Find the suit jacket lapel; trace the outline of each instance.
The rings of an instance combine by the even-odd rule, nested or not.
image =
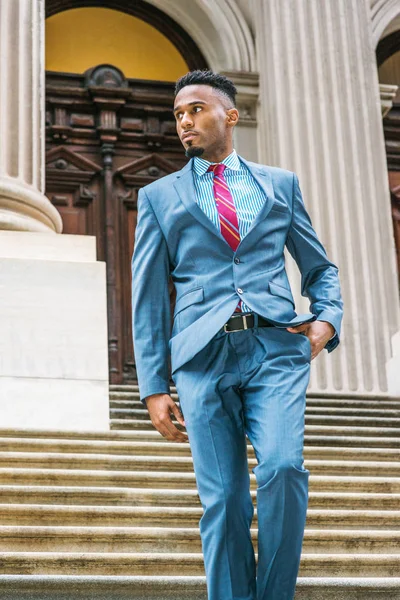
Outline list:
[[[219,230],[215,226],[213,222],[208,218],[204,212],[198,205],[196,201],[192,169],[192,160],[190,160],[187,165],[177,173],[174,186],[180,198],[187,210],[211,232],[221,240],[230,248],[229,245]]]
[[[275,201],[275,196],[271,176],[268,170],[260,165],[255,165],[250,163],[240,156],[240,160],[244,163],[258,183],[265,194],[265,201],[261,208],[253,220],[245,236],[243,236],[239,245],[240,246],[250,233],[269,213]]]
[[[226,244],[231,251],[232,250],[220,231],[197,204],[195,196],[195,189],[193,180],[192,165],[192,159],[176,175],[176,179],[174,186],[180,198],[187,210],[211,232]],[[260,166],[249,163],[241,157],[239,158],[248,168],[265,193],[265,201],[261,208],[252,222],[245,236],[242,237],[238,249],[249,234],[269,213],[274,203],[275,199],[271,175],[268,170]]]

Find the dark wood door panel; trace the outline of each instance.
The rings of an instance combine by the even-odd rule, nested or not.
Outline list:
[[[134,350],[132,342],[131,299],[131,262],[137,218],[137,194],[141,187],[182,167],[186,161],[176,132],[171,110],[173,103],[173,85],[160,82],[125,80],[120,71],[109,65],[103,65],[82,76],[47,72],[46,131],[46,193],[53,204],[59,211],[63,219],[64,233],[97,236],[97,260],[105,260],[107,268],[107,285],[110,383],[120,383],[136,381]],[[170,279],[171,317],[174,309],[175,289]]]
[[[389,185],[391,193],[391,204],[393,228],[396,250],[398,275],[400,275],[400,103],[395,101],[392,108],[383,120],[385,139],[387,163],[389,174]],[[399,290],[400,288],[400,280],[399,282]]]

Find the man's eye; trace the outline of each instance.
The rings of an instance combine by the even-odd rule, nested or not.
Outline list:
[[[203,109],[199,106],[196,107],[195,106],[193,110],[197,112],[198,111],[202,110]]]

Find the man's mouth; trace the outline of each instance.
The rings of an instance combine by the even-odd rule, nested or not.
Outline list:
[[[182,141],[185,142],[189,142],[193,140],[198,134],[193,132],[187,132],[182,135]]]

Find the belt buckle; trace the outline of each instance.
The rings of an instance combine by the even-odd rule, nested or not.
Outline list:
[[[251,316],[251,314],[247,315],[241,315],[243,323],[243,330],[247,330],[248,329],[247,320],[247,316]],[[235,329],[231,331],[226,328],[228,323],[225,323],[223,327],[224,332],[228,333],[232,333],[235,331],[240,331],[240,329]]]

